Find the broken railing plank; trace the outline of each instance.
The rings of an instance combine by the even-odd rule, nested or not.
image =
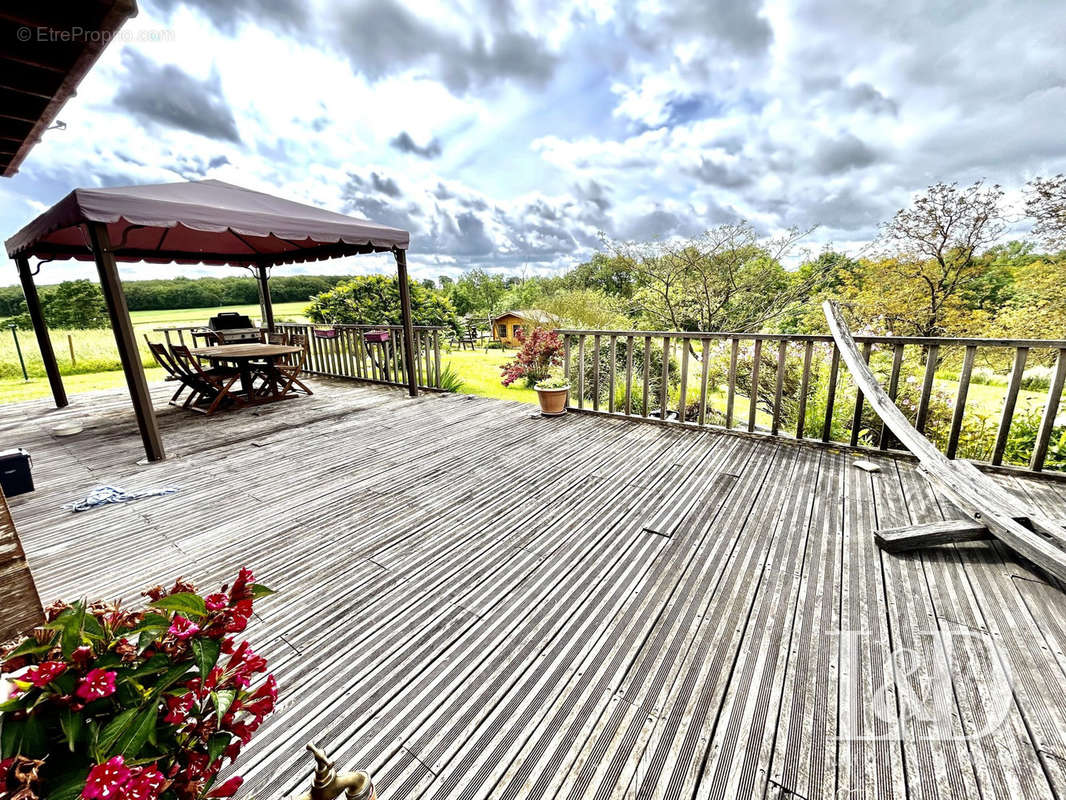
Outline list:
[[[862,357],[837,306],[830,301],[825,301],[823,308],[838,351],[871,405],[893,433],[918,459],[925,474],[965,515],[986,525],[992,534],[1017,553],[1060,580],[1066,579],[1066,528],[1049,519],[1032,514],[1028,518],[1032,531],[1017,521],[1017,504],[1012,500],[1009,508],[1002,499],[1005,491],[971,464],[950,460],[912,426],[900,410],[889,398]]]

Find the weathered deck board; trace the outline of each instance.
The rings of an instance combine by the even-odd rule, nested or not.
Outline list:
[[[346,765],[370,767],[382,798],[639,798],[1066,797],[1066,603],[1061,588],[995,542],[972,542],[895,555],[875,547],[873,530],[955,517],[909,461],[885,455],[876,474],[853,468],[854,456],[826,448],[587,416],[541,419],[527,406],[458,395],[405,399],[399,391],[316,380],[314,397],[206,419],[162,407],[168,387],[154,388],[171,461],[138,466],[139,438],[122,392],[76,397],[70,409],[49,412],[43,403],[0,406],[0,449],[21,445],[33,453],[38,491],[10,502],[43,599],[92,595],[137,599],[142,588],[183,575],[205,586],[226,581],[244,563],[280,593],[262,603],[249,635],[267,655],[283,689],[279,708],[241,760],[248,793],[273,798],[302,788],[309,768],[302,745],[313,738]],[[74,515],[60,508],[100,482],[133,488],[175,485],[179,494]],[[1066,516],[1066,496],[1058,485],[1010,477],[1000,483],[1054,517]],[[48,429],[75,415],[87,425],[76,438],[53,438]],[[1005,707],[997,694],[1004,672],[1014,677]],[[976,736],[1001,707],[1004,715],[987,735]]]

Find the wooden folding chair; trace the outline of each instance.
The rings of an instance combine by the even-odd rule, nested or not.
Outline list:
[[[281,345],[286,346],[290,345],[290,335],[286,332],[279,332],[275,333],[271,332],[264,333],[265,339],[265,343],[275,345]]]
[[[302,348],[299,352],[275,364],[275,368],[284,382],[280,393],[282,397],[291,391],[295,391],[294,386],[308,395],[313,395],[312,390],[299,379],[304,367],[308,346],[308,338],[304,335],[294,334],[289,337],[289,345]]]
[[[169,400],[169,404],[181,407],[188,407],[189,403],[197,396],[197,381],[191,378],[187,371],[176,362],[173,357],[167,350],[166,346],[160,343],[153,343],[144,336],[152,354],[157,362],[171,378],[179,382],[178,388]],[[177,402],[179,398],[186,389],[190,389],[190,396],[182,403]]]
[[[240,380],[240,370],[228,367],[215,367],[205,370],[186,346],[172,345],[171,353],[177,363],[188,373],[190,381],[195,382],[198,396],[191,402],[187,400],[184,407],[208,415],[215,413],[225,401],[235,404],[240,400],[231,391],[234,384]],[[200,407],[201,401],[207,401],[206,407]]]

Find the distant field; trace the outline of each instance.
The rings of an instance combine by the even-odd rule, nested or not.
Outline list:
[[[80,376],[84,380],[71,382],[69,392],[120,386],[124,383],[113,333],[110,329],[93,330],[50,330],[50,336],[63,376]],[[31,380],[23,382],[13,337],[0,320],[0,403],[47,395],[49,391],[36,339],[32,331],[17,331],[18,338]],[[153,329],[166,326],[206,323],[209,317],[221,311],[234,311],[247,314],[255,320],[259,317],[259,305],[131,312],[144,366],[153,369],[157,366],[146,347],[144,336],[148,335],[153,340],[163,340]],[[302,311],[306,302],[275,304],[275,318],[280,321],[303,321]],[[86,380],[91,375],[96,377],[92,380]]]

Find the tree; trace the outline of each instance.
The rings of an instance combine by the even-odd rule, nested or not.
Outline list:
[[[1049,178],[1036,178],[1028,183],[1026,189],[1026,212],[1036,220],[1032,233],[1050,247],[1056,249],[1066,249],[1066,176],[1059,174]]]
[[[311,321],[319,323],[344,323],[402,325],[398,278],[381,275],[368,275],[352,278],[313,298],[305,313]],[[413,321],[415,325],[448,326],[458,335],[460,331],[459,317],[448,298],[436,291],[409,281]]]
[[[931,338],[946,333],[945,320],[959,309],[959,295],[978,278],[984,266],[977,256],[1000,236],[1006,226],[999,207],[1003,193],[998,185],[987,187],[980,180],[968,187],[960,189],[957,184],[936,183],[916,198],[910,207],[898,210],[892,220],[884,224],[878,241],[882,257],[878,263],[884,274],[886,288],[893,292],[882,292],[884,317],[894,333],[910,333]],[[873,285],[870,299],[877,307],[879,287]]]
[[[800,279],[783,268],[780,260],[795,251],[799,243],[809,232],[793,228],[777,238],[760,238],[749,222],[717,226],[689,240],[620,243],[604,240],[604,244],[637,278],[633,301],[645,324],[653,328],[692,331],[756,331],[786,312],[795,301],[807,295],[818,277],[814,272]]]
[[[44,315],[49,327],[60,329],[91,329],[109,327],[109,319],[103,295],[99,285],[85,279],[63,282],[48,290],[41,299]]]
[[[598,290],[606,294],[628,299],[632,297],[636,287],[636,276],[626,259],[598,251],[588,262],[580,264],[564,276],[566,288]]]

